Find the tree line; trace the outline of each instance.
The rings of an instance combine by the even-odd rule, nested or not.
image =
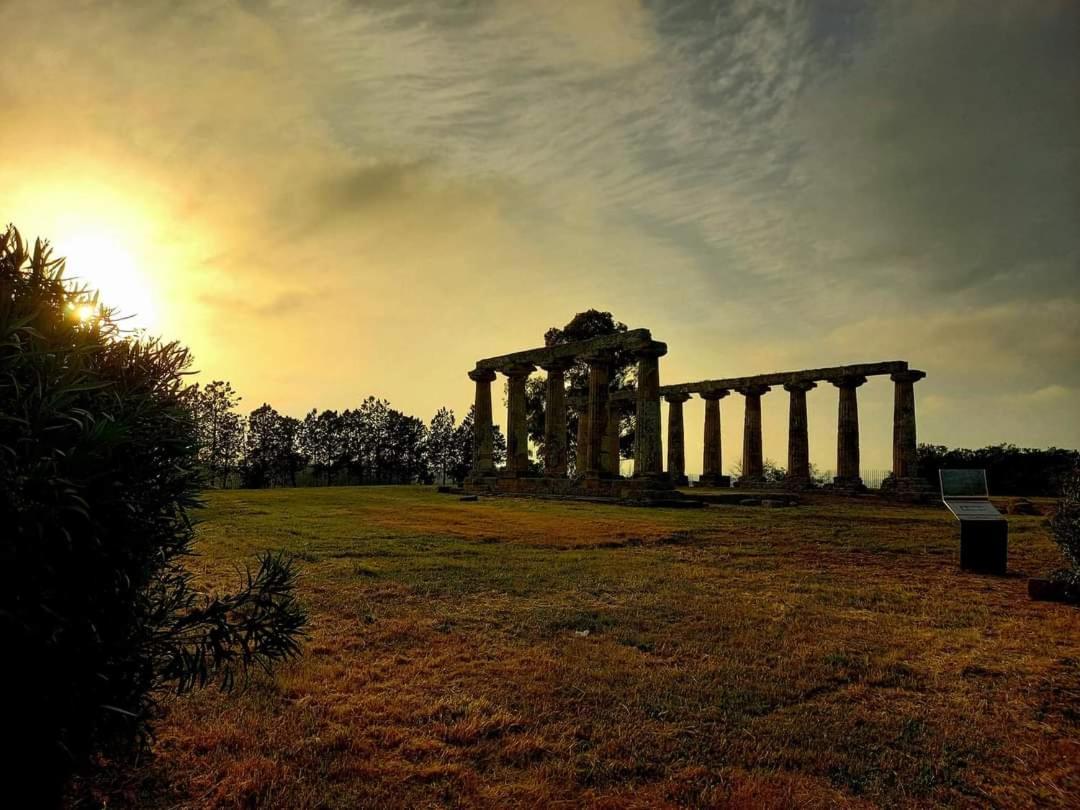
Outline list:
[[[441,407],[428,422],[393,408],[387,400],[369,396],[356,407],[342,411],[313,409],[301,419],[280,413],[267,403],[243,416],[239,409],[241,400],[229,382],[218,380],[203,385],[195,384],[187,389],[188,404],[194,419],[198,441],[198,459],[207,485],[219,487],[267,488],[277,486],[356,484],[444,483],[464,481],[473,461],[473,408],[459,422],[453,410]],[[505,463],[506,441],[501,429],[494,426],[494,452],[496,464]]]
[[[1053,447],[1045,449],[1022,448],[1009,444],[994,445],[978,449],[956,448],[921,443],[918,447],[918,473],[937,487],[939,469],[985,469],[990,494],[1055,497],[1060,495],[1070,473],[1080,462],[1080,451]]]

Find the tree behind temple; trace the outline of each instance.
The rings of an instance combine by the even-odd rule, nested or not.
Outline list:
[[[429,426],[427,443],[428,459],[432,472],[438,483],[443,484],[451,473],[454,466],[455,432],[455,417],[453,411],[443,407],[436,412]]]
[[[475,443],[475,407],[471,406],[466,416],[454,430],[452,460],[449,470],[450,475],[458,484],[462,484],[472,469]],[[493,424],[493,463],[497,468],[505,464],[507,448],[505,436],[498,424]]]

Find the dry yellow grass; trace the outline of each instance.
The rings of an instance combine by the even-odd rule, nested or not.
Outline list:
[[[782,511],[726,506],[694,511],[632,509],[597,505],[494,499],[469,504],[417,488],[339,489],[212,493],[200,532],[200,570],[209,583],[226,582],[236,564],[260,548],[289,548],[303,558],[302,594],[313,619],[304,657],[234,696],[208,691],[172,701],[160,726],[155,758],[136,773],[128,794],[144,807],[624,807],[1075,806],[1080,784],[1080,610],[1027,600],[1025,579],[1061,564],[1039,517],[1011,517],[1010,577],[996,579],[958,571],[955,527],[944,510],[823,501]]]

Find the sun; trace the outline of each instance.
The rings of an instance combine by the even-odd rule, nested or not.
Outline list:
[[[99,292],[102,305],[116,311],[116,317],[124,319],[122,323],[132,328],[150,329],[156,326],[157,316],[153,292],[149,280],[141,270],[135,255],[118,236],[105,230],[75,232],[57,243],[57,254],[67,258],[66,277]],[[79,317],[85,321],[92,313],[84,314],[80,312]]]

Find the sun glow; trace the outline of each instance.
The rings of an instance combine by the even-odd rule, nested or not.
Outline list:
[[[151,329],[156,326],[157,316],[153,292],[151,285],[131,249],[106,229],[87,229],[58,241],[56,254],[67,258],[66,277],[99,293],[103,306],[114,310],[117,317],[124,319],[123,324],[132,327]],[[76,314],[82,320],[87,320],[96,314],[89,305],[82,305]]]

